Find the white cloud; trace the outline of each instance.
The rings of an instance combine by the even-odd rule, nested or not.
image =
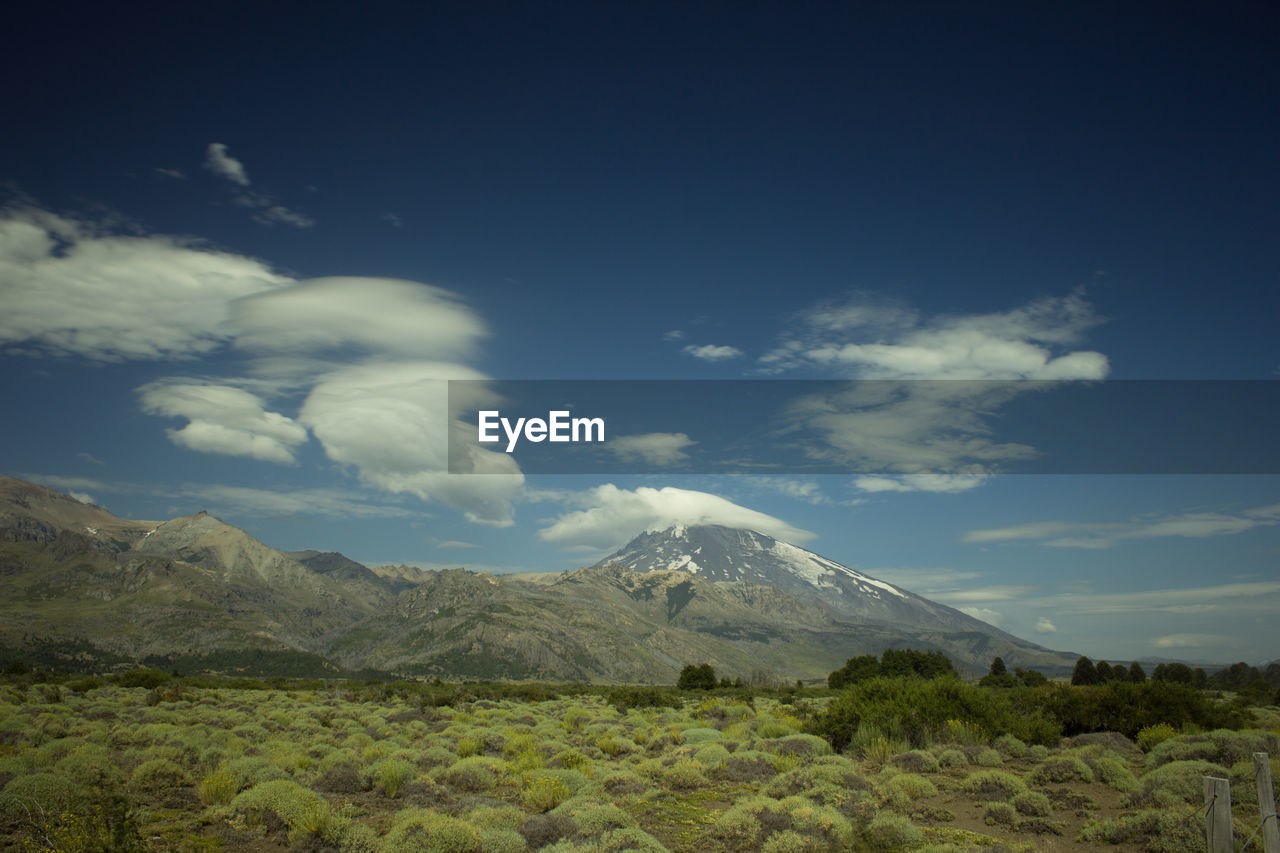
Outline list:
[[[238,301],[235,306],[236,346],[259,353],[324,352],[352,346],[365,354],[455,360],[471,357],[486,329],[477,314],[450,291],[411,281],[366,277],[328,277],[308,280]]]
[[[1025,597],[1038,587],[1030,585],[1007,585],[995,585],[958,590],[940,591],[933,593],[930,597],[943,602],[984,602],[1017,600]]]
[[[288,491],[278,491],[217,484],[186,484],[173,492],[173,496],[199,499],[206,506],[230,515],[261,515],[318,516],[337,519],[387,517],[412,517],[422,515],[401,507],[370,502],[363,495],[339,489],[304,489]]]
[[[780,475],[767,475],[763,476],[741,476],[737,481],[762,490],[770,491],[815,505],[832,502],[823,492],[819,483],[812,480],[803,480]]]
[[[93,225],[32,209],[9,212],[0,224],[0,345],[26,345],[26,353],[76,354],[99,360],[182,358],[208,353],[222,345],[230,333],[226,325],[233,300],[274,289],[290,282],[258,260],[203,248],[192,241],[163,236],[127,236],[107,233]]]
[[[1081,293],[1077,292],[1062,298],[1046,297],[1007,312],[976,315],[944,315],[924,321],[913,311],[856,300],[842,305],[822,305],[801,316],[800,328],[785,336],[782,342],[759,360],[768,372],[807,366],[833,368],[845,374],[870,379],[1102,379],[1108,372],[1108,360],[1100,353],[1082,350],[1065,352],[1061,348],[1077,343],[1084,332],[1101,322]]]
[[[659,489],[640,487],[634,490],[619,489],[612,484],[606,484],[577,495],[578,503],[588,508],[563,514],[538,532],[541,540],[567,546],[586,545],[603,548],[620,546],[644,530],[662,529],[675,524],[715,524],[752,529],[785,541],[803,543],[813,538],[813,533],[795,527],[779,519],[739,505],[711,493],[668,487]]]
[[[1054,623],[1049,619],[1045,617],[1039,617],[1034,626],[1035,632],[1039,634],[1047,634],[1056,633],[1058,629]]]
[[[155,167],[155,172],[163,176],[176,180],[187,180],[187,176],[180,170],[160,167]]]
[[[1092,351],[1072,348],[1099,320],[1079,291],[1063,298],[1045,298],[1002,313],[927,317],[906,308],[857,299],[844,304],[824,304],[802,314],[792,329],[758,362],[764,374],[803,370],[878,382],[859,382],[837,393],[816,394],[797,401],[789,414],[789,432],[802,432],[806,449],[814,458],[867,475],[855,484],[866,491],[964,491],[979,484],[983,475],[999,472],[1001,464],[1036,457],[1035,447],[993,439],[989,418],[1014,397],[1066,380],[1097,380],[1108,373],[1107,357]],[[909,481],[894,474],[967,475],[959,478]]]
[[[959,607],[959,611],[989,624],[998,627],[1002,618],[1002,613],[987,608],[973,607]]]
[[[256,222],[266,225],[283,224],[302,229],[311,227],[315,225],[315,220],[307,215],[296,212],[278,204],[271,203],[263,206],[250,217]]]
[[[671,465],[687,459],[688,455],[683,449],[697,443],[683,433],[648,433],[636,435],[611,437],[604,446],[624,462],[642,461],[651,465]]]
[[[1280,605],[1280,582],[1249,582],[1171,589],[1156,589],[1119,593],[1100,593],[1084,594],[1066,593],[1033,600],[1027,603],[1050,608],[1059,613],[1098,615],[1130,615],[1140,613],[1186,614],[1211,612],[1217,610],[1258,610],[1264,612],[1274,612]]]
[[[204,165],[206,169],[240,186],[250,186],[250,181],[242,163],[228,154],[228,146],[222,143],[215,143],[208,144]]]
[[[1153,640],[1154,647],[1160,649],[1174,649],[1197,648],[1205,646],[1236,645],[1237,639],[1220,635],[1185,633],[1161,636]]]
[[[1272,526],[1280,522],[1280,504],[1246,510],[1236,515],[1221,513],[1188,513],[1170,516],[1137,518],[1124,522],[1075,522],[1053,521],[1028,523],[1002,528],[973,530],[965,534],[961,541],[971,543],[981,543],[1022,540],[1040,541],[1043,545],[1097,550],[1109,548],[1126,541],[1166,537],[1201,538],[1238,534],[1257,527]]]
[[[294,462],[293,449],[307,440],[307,431],[295,421],[281,414],[264,410],[261,398],[242,389],[224,385],[196,384],[173,380],[161,380],[139,389],[143,411],[153,415],[187,418],[189,422],[184,428],[166,430],[166,434],[175,444],[203,452],[249,457],[267,461],[289,464]]]
[[[685,338],[685,333],[681,330],[670,330],[663,334],[664,340],[673,341],[681,340]]]
[[[947,568],[918,568],[878,567],[865,571],[868,575],[881,579],[930,598],[956,590],[962,582],[976,579],[983,576],[981,572],[963,571]]]
[[[929,492],[952,493],[965,491],[978,487],[989,478],[981,475],[911,474],[895,477],[862,476],[854,479],[854,487],[867,492]]]
[[[84,504],[97,504],[97,501],[93,497],[86,493],[77,491],[69,491],[68,494],[76,500]]]
[[[707,344],[698,346],[690,345],[683,348],[682,352],[702,360],[711,361],[721,361],[740,357],[744,355],[743,351],[733,346],[715,345]]]
[[[76,454],[77,458],[87,463],[101,466],[105,464],[103,461],[98,459],[88,452],[80,452]]]
[[[400,216],[393,212],[385,212],[380,217],[381,221],[385,222],[397,229],[403,228],[404,221]]]
[[[455,363],[404,361],[364,363],[331,371],[317,381],[303,405],[297,420],[311,429],[332,461],[355,468],[362,481],[389,492],[411,494],[425,500],[439,500],[461,509],[475,522],[505,526],[512,524],[512,502],[523,489],[523,477],[510,455],[482,450],[466,439],[458,442],[469,456],[454,467],[486,476],[463,476],[449,473],[449,430],[469,431],[474,428],[449,420],[448,379],[485,379],[483,375]]]

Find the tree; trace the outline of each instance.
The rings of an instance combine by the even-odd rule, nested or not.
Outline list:
[[[833,689],[841,689],[846,686],[881,675],[881,665],[874,655],[863,655],[849,658],[843,667],[830,673],[828,677],[828,686]]]
[[[985,687],[1012,687],[1017,685],[1017,679],[1007,671],[1006,666],[1001,657],[995,656],[992,661],[988,674],[979,680],[979,685]]]
[[[1016,667],[1014,673],[1017,680],[1022,684],[1029,687],[1037,687],[1048,683],[1047,677],[1042,673],[1037,670],[1024,670]]]
[[[700,665],[689,664],[684,667],[679,676],[676,687],[681,690],[690,690],[697,689],[710,690],[716,687],[716,678],[714,669],[708,662]]]
[[[1146,682],[1147,678],[1145,671],[1137,661],[1133,661],[1129,668],[1129,681],[1136,683],[1142,683]]]
[[[1098,683],[1098,674],[1091,660],[1085,656],[1081,656],[1077,661],[1073,670],[1071,681],[1071,685],[1090,685]]]
[[[1112,669],[1109,663],[1102,659],[1095,666],[1095,670],[1097,677],[1097,683],[1103,683],[1113,679]]]

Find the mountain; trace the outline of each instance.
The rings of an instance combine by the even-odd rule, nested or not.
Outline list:
[[[925,634],[935,637],[936,646],[970,667],[985,667],[994,655],[1001,655],[1009,666],[1055,668],[1067,664],[1066,656],[1020,639],[974,617],[848,567],[803,548],[751,530],[714,525],[682,525],[642,533],[597,566],[611,565],[637,572],[682,571],[716,583],[753,583],[778,589],[809,605],[828,609],[836,618],[863,624],[889,625],[920,637]],[[1005,649],[987,654],[988,648]]]
[[[642,535],[604,564],[557,574],[494,575],[464,570],[426,571],[406,566],[369,568],[336,552],[277,550],[204,512],[163,522],[128,521],[46,487],[0,477],[0,647],[8,657],[42,643],[83,660],[163,659],[203,667],[235,669],[237,660],[297,660],[326,672],[372,668],[408,676],[672,683],[685,663],[712,662],[721,674],[764,682],[821,679],[851,656],[896,648],[941,649],[969,674],[984,673],[992,657],[1000,654],[1010,666],[1036,667],[1051,675],[1069,672],[1076,658],[1031,645],[952,610],[799,548],[750,531],[691,526]]]
[[[199,654],[228,649],[266,649],[317,650],[329,636],[388,604],[396,593],[377,578],[361,586],[310,569],[296,559],[203,512],[164,522],[127,521],[56,491],[12,478],[0,478],[0,568],[5,594],[0,602],[0,641],[12,646],[27,638],[82,638],[103,651],[135,657],[160,654]]]

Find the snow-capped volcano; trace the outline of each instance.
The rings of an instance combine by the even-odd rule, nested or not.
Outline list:
[[[772,586],[802,600],[825,605],[842,618],[953,631],[978,631],[1008,637],[1004,632],[952,608],[937,603],[792,544],[755,531],[715,525],[677,525],[667,529],[643,533],[597,565],[613,565],[639,572],[678,570],[695,574],[715,582],[744,582]]]

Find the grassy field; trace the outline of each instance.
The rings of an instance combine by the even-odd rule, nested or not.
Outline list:
[[[1062,735],[1081,725],[1057,706],[1072,701],[1097,714],[1085,687],[1003,694],[953,682],[949,686],[903,681],[874,682],[861,692],[731,691],[720,694],[639,689],[438,687],[321,682],[264,682],[166,679],[158,672],[119,678],[80,677],[56,682],[10,675],[0,687],[0,850],[345,851],[670,851],[975,850],[995,851],[1089,849],[1111,843],[1130,850],[1203,850],[1201,775],[1230,777],[1240,842],[1258,821],[1250,753],[1280,754],[1280,712],[1275,708],[1230,711],[1235,729],[1210,730],[1195,721],[1155,722],[1132,731]],[[1023,736],[999,730],[1001,709],[1017,709]],[[1032,726],[1026,701],[1048,708]]]

